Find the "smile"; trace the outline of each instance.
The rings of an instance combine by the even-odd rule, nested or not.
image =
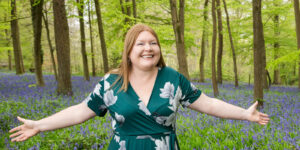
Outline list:
[[[141,57],[146,58],[152,58],[154,56],[152,55],[144,55]]]

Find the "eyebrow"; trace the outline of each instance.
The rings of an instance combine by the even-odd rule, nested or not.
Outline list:
[[[149,40],[136,40],[136,42],[144,42]],[[152,41],[158,42],[156,41],[158,40],[154,39],[149,41],[154,42]]]

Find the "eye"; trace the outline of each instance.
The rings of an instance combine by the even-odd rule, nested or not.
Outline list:
[[[137,45],[141,46],[145,44],[141,42],[139,42],[138,41]]]
[[[149,44],[153,45],[157,45],[157,42],[152,42]]]

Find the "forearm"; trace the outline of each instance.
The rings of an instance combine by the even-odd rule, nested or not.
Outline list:
[[[86,114],[84,114],[84,112],[89,110],[83,110],[86,109],[83,105],[87,105],[81,103],[67,108],[63,110],[48,117],[42,119],[35,122],[35,128],[36,126],[39,130],[40,131],[46,131],[58,129],[67,127],[81,123],[90,118],[94,116],[90,113],[86,112]]]
[[[243,120],[247,120],[246,111],[246,110],[242,108],[225,102],[217,99],[215,98],[211,98],[202,93],[198,100],[189,106],[191,109],[214,116],[222,118],[230,119]]]
[[[208,108],[211,110],[208,110],[207,114],[218,117],[228,119],[245,120],[247,120],[246,113],[246,109],[230,104],[215,98],[210,98],[211,104]]]

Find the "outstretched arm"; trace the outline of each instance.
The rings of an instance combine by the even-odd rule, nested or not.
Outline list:
[[[13,141],[23,141],[39,133],[39,132],[53,130],[61,128],[63,128],[81,123],[97,115],[89,108],[85,102],[82,102],[82,103],[69,107],[61,111],[50,116],[37,121],[24,119],[20,117],[18,117],[19,122],[20,121],[24,123],[23,124],[10,130],[9,132],[14,134],[9,136],[14,139],[11,140]]]
[[[200,97],[193,103],[188,107],[199,112],[206,113],[206,114],[218,117],[227,119],[246,120],[250,121],[255,122],[261,125],[265,125],[268,123],[269,119],[268,115],[260,112],[256,110],[257,106],[258,103],[256,102],[251,106],[247,109],[242,108],[225,102],[217,99],[215,98],[211,98],[202,93]]]

